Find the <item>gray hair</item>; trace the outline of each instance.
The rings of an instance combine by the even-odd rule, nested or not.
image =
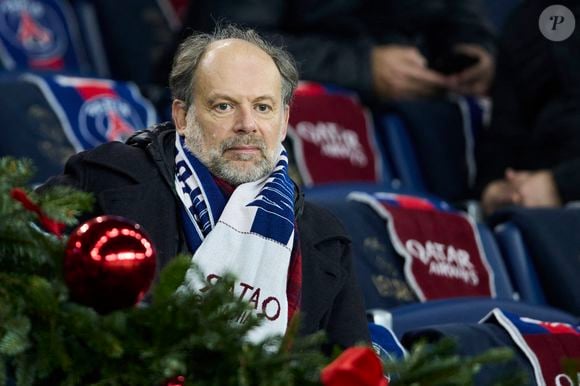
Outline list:
[[[295,89],[299,78],[298,71],[294,60],[287,51],[268,42],[252,29],[242,29],[232,25],[228,25],[224,27],[218,26],[213,33],[195,33],[184,40],[180,45],[175,55],[169,79],[169,84],[173,98],[184,101],[188,109],[192,105],[196,70],[209,45],[217,41],[228,39],[239,39],[253,44],[268,54],[273,60],[279,71],[282,78],[282,99],[284,104],[290,104]]]

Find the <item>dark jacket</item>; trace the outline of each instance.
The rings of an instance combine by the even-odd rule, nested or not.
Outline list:
[[[486,20],[482,0],[252,0],[191,0],[183,25],[183,30],[175,39],[155,74],[161,84],[166,84],[172,57],[179,43],[193,31],[211,32],[217,23],[232,23],[253,28],[287,48],[299,64],[301,79],[334,84],[358,91],[364,97],[373,98],[372,74],[370,56],[372,48],[378,45],[394,43],[421,47],[425,55],[433,59],[435,55],[457,43],[477,43],[492,51],[494,47],[492,29]]]
[[[493,106],[491,127],[483,133],[478,150],[478,194],[490,181],[503,178],[506,167],[523,170],[549,169],[553,172],[558,190],[564,202],[580,199],[580,32],[578,25],[571,37],[561,42],[550,41],[542,35],[538,26],[538,20],[543,10],[554,3],[547,0],[529,0],[521,3],[507,21],[500,39],[495,82],[492,90]],[[564,0],[557,3],[568,7],[578,20],[580,13],[580,0]]]
[[[172,124],[166,123],[140,133],[129,139],[126,144],[118,142],[107,143],[90,151],[80,153],[70,158],[66,165],[64,174],[49,180],[42,188],[57,184],[72,185],[82,190],[95,193],[97,202],[95,212],[90,215],[107,214],[121,215],[138,223],[150,234],[158,254],[158,266],[162,267],[174,256],[187,250],[178,209],[179,201],[174,190],[174,151],[175,131]],[[296,211],[302,255],[302,268],[303,276],[301,308],[302,316],[301,334],[310,334],[322,329],[326,330],[330,343],[346,347],[361,341],[369,341],[367,326],[361,294],[352,268],[350,242],[343,228],[330,213],[303,200],[303,195],[297,194]]]

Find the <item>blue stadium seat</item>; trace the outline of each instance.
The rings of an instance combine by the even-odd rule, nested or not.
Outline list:
[[[574,315],[553,307],[532,304],[506,299],[476,298],[464,298],[462,299],[446,299],[405,305],[394,308],[388,310],[392,319],[392,329],[399,338],[410,331],[430,326],[452,323],[477,323],[493,309],[498,308],[520,315],[536,319],[568,323],[575,325],[580,324],[580,319]]]
[[[389,309],[406,304],[417,303],[418,299],[411,289],[405,278],[403,264],[403,258],[398,255],[390,241],[385,220],[379,217],[374,210],[367,205],[359,202],[336,199],[318,202],[339,218],[344,225],[352,240],[352,247],[355,268],[364,294],[366,309]],[[479,235],[489,263],[493,272],[497,298],[511,300],[514,295],[514,290],[494,239],[489,229],[483,224],[478,224]]]
[[[384,145],[388,153],[401,184],[404,187],[417,192],[427,192],[423,175],[417,161],[414,148],[410,138],[408,130],[404,122],[400,116],[394,113],[384,115],[382,122],[383,135],[386,139]]]
[[[31,158],[38,169],[33,183],[41,183],[49,177],[61,173],[67,159],[76,152],[88,149],[110,140],[124,140],[136,130],[142,129],[156,122],[156,114],[147,100],[143,98],[134,85],[124,82],[116,82],[109,80],[67,76],[46,73],[42,75],[29,73],[19,74],[10,72],[0,77],[0,122],[4,134],[0,143],[0,156],[6,155]]]
[[[451,202],[466,199],[475,177],[474,145],[483,124],[483,108],[481,103],[473,98],[455,96],[447,99],[389,103],[386,107],[387,112],[378,118],[377,130],[384,147],[387,151],[393,165],[393,173],[401,182],[401,187],[420,192],[428,192]]]
[[[578,259],[580,248],[580,239],[577,234],[580,227],[580,209],[576,207],[564,208],[526,208],[512,207],[499,212],[489,219],[494,226],[497,239],[502,250],[514,284],[522,299],[528,302],[540,304],[546,303],[576,315],[580,315],[580,287],[577,282],[580,275],[580,265]]]
[[[75,149],[66,136],[57,115],[48,102],[40,89],[35,85],[17,78],[0,77],[0,125],[3,129],[0,144],[0,156],[11,156],[21,158],[30,158],[38,168],[34,182],[39,184],[48,178],[61,172],[67,159],[75,153]]]
[[[493,233],[487,225],[483,223],[477,223],[477,227],[482,245],[488,257],[488,261],[494,274],[494,278],[497,286],[499,284],[502,288],[503,297],[516,300],[517,296],[502,254]]]
[[[11,2],[10,6],[2,7],[2,20],[4,24],[0,30],[0,69],[16,71],[43,71],[65,73],[79,75],[93,75],[93,69],[88,60],[85,46],[80,33],[78,20],[68,1],[60,0],[36,0],[28,1]],[[9,1],[0,1],[3,5]]]
[[[516,225],[510,222],[506,222],[498,225],[494,228],[494,233],[505,260],[514,285],[521,300],[533,304],[546,304],[545,296],[539,282],[538,276],[533,264],[529,251],[520,231]]]

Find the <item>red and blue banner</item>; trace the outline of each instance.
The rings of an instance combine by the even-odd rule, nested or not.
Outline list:
[[[517,315],[496,308],[485,317],[482,322],[497,324],[505,329],[517,346],[522,350],[533,367],[537,386],[577,386],[580,381],[580,326],[575,326],[566,323],[542,321]]]
[[[374,129],[371,115],[359,102],[354,94],[343,91],[333,91],[317,83],[302,82],[296,91],[291,108],[288,132],[291,139],[298,170],[305,186],[309,186],[339,182],[363,182],[380,183],[383,179],[383,163],[376,143]]]
[[[120,82],[104,79],[97,79],[74,77],[59,75],[39,75],[25,74],[21,78],[37,85],[42,92],[59,119],[66,136],[77,152],[92,148],[103,143],[113,141],[124,141],[137,130],[143,129],[157,122],[157,117],[154,109],[150,102],[141,95],[138,89],[134,84],[127,82]]]
[[[72,10],[66,1],[55,0],[0,0],[0,61],[7,70],[33,70],[54,71],[80,74],[88,72],[88,67],[84,50],[83,52],[77,21]]]
[[[372,194],[355,192],[348,195],[349,199],[365,203],[375,210],[378,215],[387,221],[387,228],[392,243],[397,253],[405,259],[405,278],[421,301],[458,297],[473,296],[495,297],[496,293],[493,274],[486,257],[475,225],[470,217],[463,213],[452,209],[444,202],[414,196],[390,193],[376,193]]]

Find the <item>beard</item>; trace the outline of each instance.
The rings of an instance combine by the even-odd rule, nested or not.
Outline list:
[[[255,134],[241,134],[227,139],[220,143],[218,147],[209,148],[205,143],[201,126],[197,120],[192,108],[187,115],[187,125],[184,133],[186,146],[197,159],[206,166],[213,175],[224,180],[233,186],[237,186],[241,184],[258,180],[269,175],[273,170],[277,160],[279,149],[268,150],[265,141]],[[251,160],[256,156],[251,154],[237,154],[234,159],[225,159],[224,154],[227,150],[239,146],[252,146],[259,149],[259,158],[253,161]]]

